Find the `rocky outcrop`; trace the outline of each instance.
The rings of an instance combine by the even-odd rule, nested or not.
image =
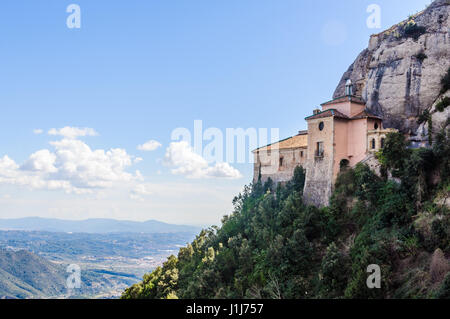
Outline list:
[[[385,126],[395,128],[405,133],[418,134],[423,134],[424,128],[417,123],[418,116],[425,110],[432,111],[437,99],[441,97],[441,80],[450,66],[450,0],[436,0],[423,11],[381,33],[371,36],[368,48],[363,51],[344,74],[334,94],[334,98],[344,95],[346,79],[351,79],[355,86],[356,94],[361,95],[366,102],[369,110],[383,118]],[[433,126],[436,130],[449,120],[450,106],[443,112],[433,112]]]

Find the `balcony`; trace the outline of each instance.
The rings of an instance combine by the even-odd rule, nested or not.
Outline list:
[[[323,159],[324,155],[324,151],[322,150],[317,150],[315,153],[315,158],[316,160],[320,160]]]

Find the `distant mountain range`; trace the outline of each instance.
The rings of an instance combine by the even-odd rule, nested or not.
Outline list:
[[[0,219],[0,230],[14,230],[37,231],[60,232],[85,233],[174,233],[179,233],[183,232],[194,233],[198,233],[201,229],[200,227],[183,225],[177,225],[169,224],[153,220],[142,222],[108,219],[91,219],[75,221],[76,220],[67,220],[33,217],[13,219]]]

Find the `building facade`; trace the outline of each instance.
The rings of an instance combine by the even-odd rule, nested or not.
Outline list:
[[[352,167],[383,147],[385,137],[389,133],[397,130],[383,128],[382,119],[366,110],[364,101],[359,97],[352,95],[352,85],[349,80],[346,87],[346,95],[322,104],[320,109],[314,110],[313,115],[306,118],[308,129],[291,138],[254,150],[254,183],[260,178],[263,183],[270,178],[276,183],[285,182],[291,179],[297,166],[303,166],[306,170],[306,176],[304,192],[304,199],[306,203],[321,206],[327,205],[331,196],[335,181],[342,166],[348,166]]]
[[[254,157],[254,174],[253,183],[257,182],[260,177],[263,184],[270,178],[276,183],[283,183],[292,179],[294,171],[297,166],[306,166],[307,150],[307,140],[308,136],[307,131],[300,131],[297,135],[269,145],[263,147],[253,151]]]

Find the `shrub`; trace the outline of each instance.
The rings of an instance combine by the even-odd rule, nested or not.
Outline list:
[[[442,247],[444,249],[448,247],[449,243],[449,239],[447,233],[446,225],[445,222],[439,219],[434,219],[431,226],[431,231],[434,245],[438,247]]]
[[[356,185],[355,190],[355,195],[361,200],[368,200],[370,203],[375,204],[377,200],[377,191],[379,188],[381,180],[366,164],[358,163],[355,168],[355,181]]]
[[[448,273],[445,278],[443,282],[437,291],[435,292],[434,297],[440,299],[450,299],[450,273]]]
[[[422,26],[418,26],[413,20],[411,20],[404,26],[403,31],[404,35],[409,38],[409,37],[415,39],[413,40],[418,40],[418,38],[422,35],[426,33],[426,28]]]
[[[348,277],[348,258],[341,252],[339,250],[334,242],[327,247],[326,253],[322,261],[320,273],[321,275],[322,287],[326,289],[325,294],[329,297],[335,297],[342,296],[347,285]]]
[[[447,273],[450,271],[450,267],[448,262],[446,259],[444,254],[441,249],[437,248],[433,254],[430,266],[430,274],[432,282],[436,283],[442,281]]]
[[[450,105],[450,97],[443,97],[436,105],[436,110],[440,112],[442,112],[444,111],[446,107]]]
[[[417,54],[413,56],[418,60],[422,62],[427,58],[429,57],[423,52],[420,52]]]
[[[379,158],[382,165],[386,166],[387,169],[402,170],[405,164],[405,162],[409,156],[410,152],[407,148],[408,143],[402,133],[390,133],[386,135],[385,143],[385,147],[381,151]],[[392,173],[395,174],[395,172]]]
[[[419,125],[429,120],[430,116],[430,114],[429,110],[424,110],[419,116],[417,122]]]

